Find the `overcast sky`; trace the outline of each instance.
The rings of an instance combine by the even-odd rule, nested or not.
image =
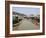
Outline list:
[[[36,8],[26,7],[14,7],[11,9],[15,12],[16,12],[28,15],[28,16],[32,14],[36,14],[34,15],[40,14],[40,8]]]

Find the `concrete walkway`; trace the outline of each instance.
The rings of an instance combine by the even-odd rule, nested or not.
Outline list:
[[[22,23],[16,27],[14,27],[14,30],[36,30],[40,29],[40,27],[35,25],[30,21],[32,20],[24,19],[20,22]]]

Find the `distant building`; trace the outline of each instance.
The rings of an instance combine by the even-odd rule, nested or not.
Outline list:
[[[16,15],[17,16],[19,20],[20,19],[23,19],[26,15],[16,12],[13,12],[14,19]]]

